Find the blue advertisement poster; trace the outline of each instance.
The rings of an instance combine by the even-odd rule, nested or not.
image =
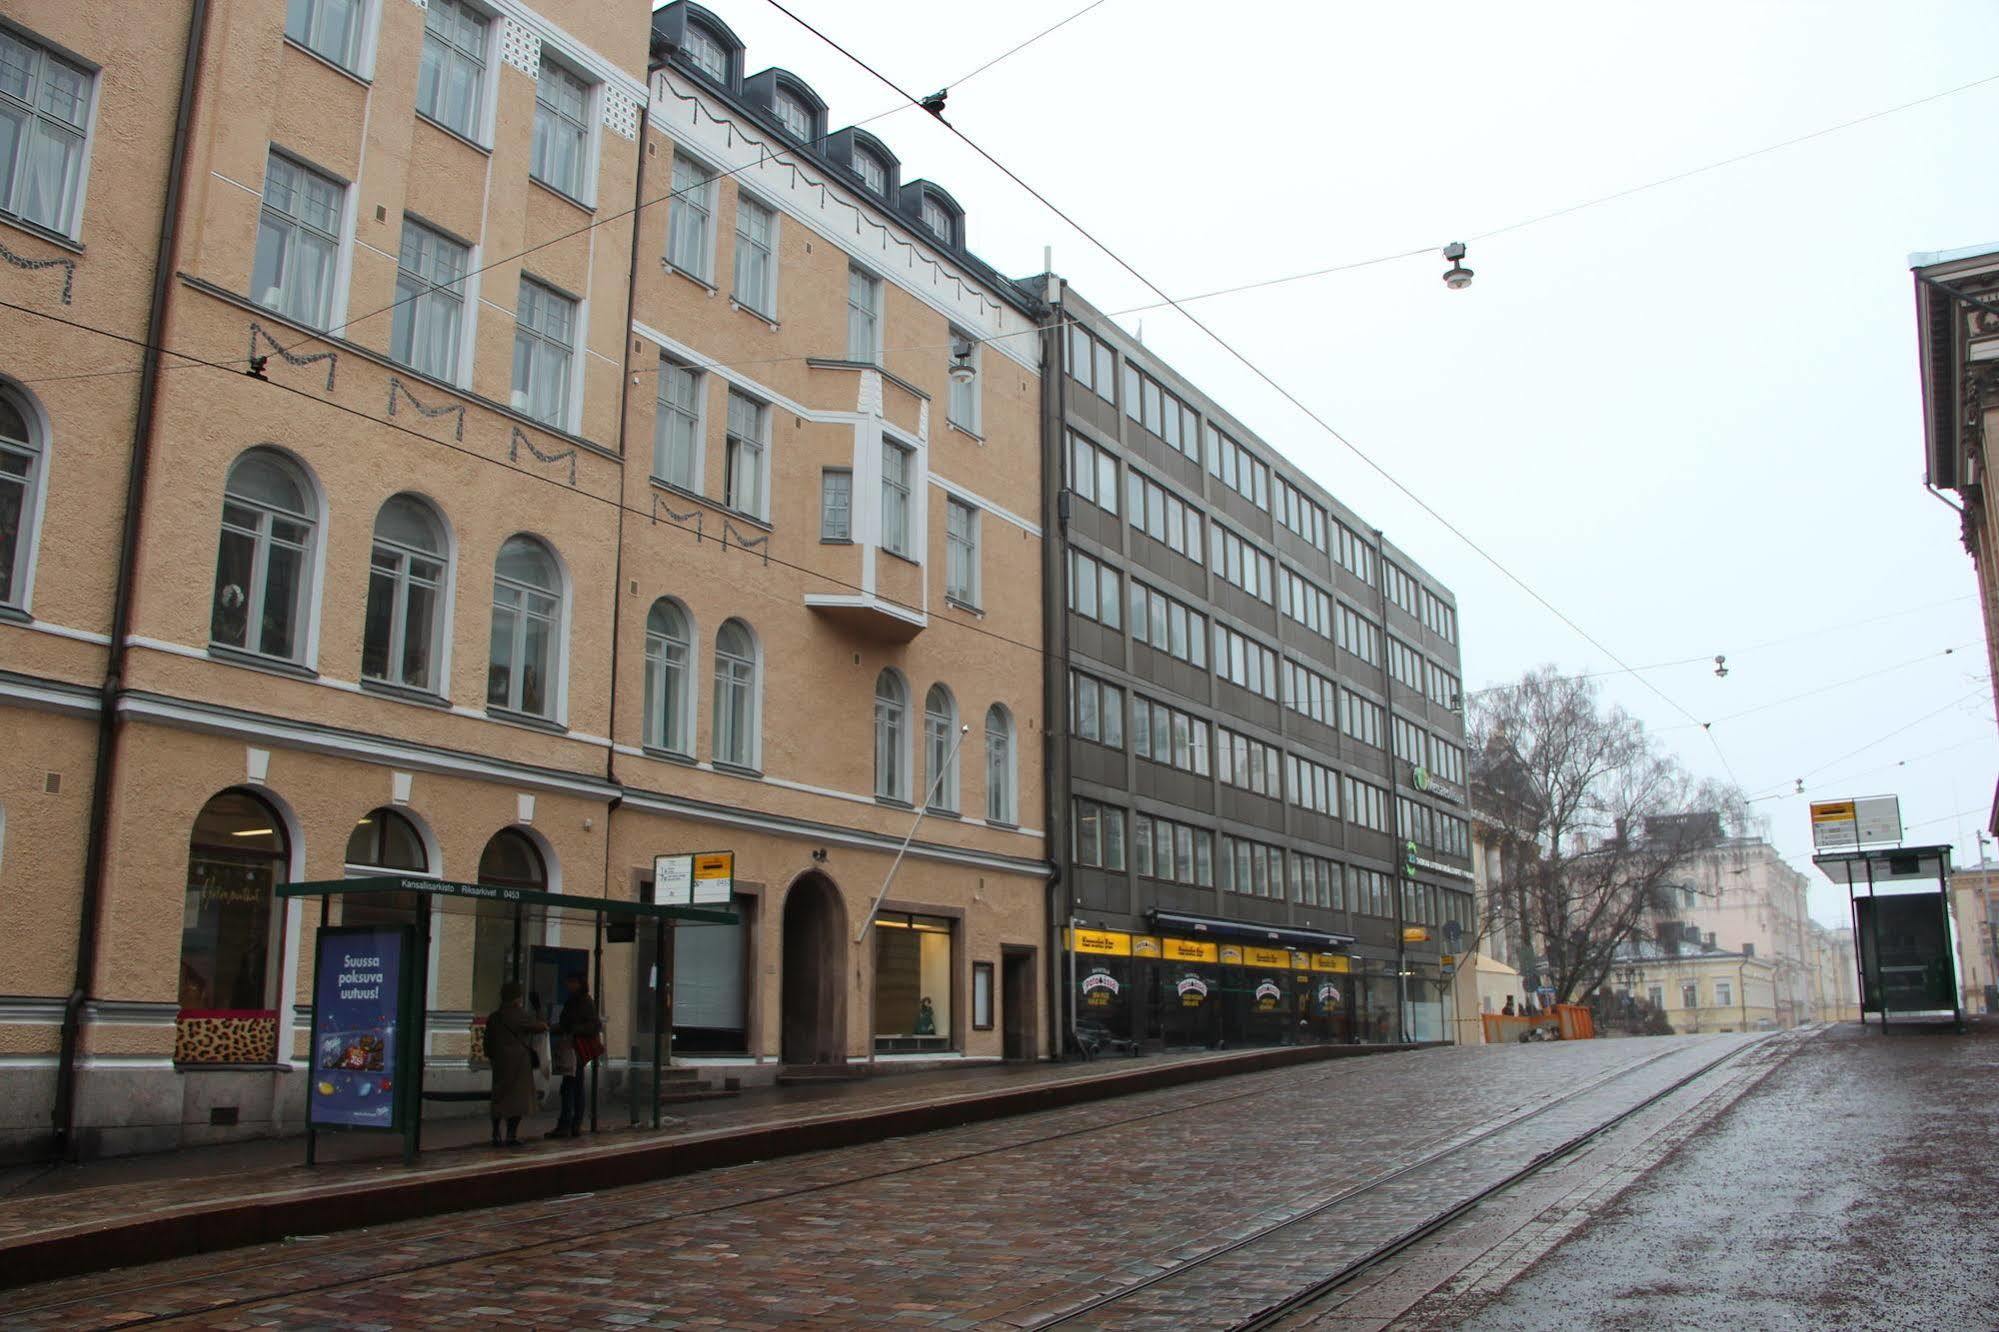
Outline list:
[[[403,926],[322,929],[317,937],[313,1045],[308,1118],[316,1126],[390,1130],[400,1127],[399,1032],[403,1011],[404,969],[409,931]]]

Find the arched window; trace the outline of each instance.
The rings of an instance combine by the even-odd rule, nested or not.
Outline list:
[[[986,818],[990,822],[1012,825],[1019,822],[1014,800],[1016,788],[1013,725],[1007,708],[995,702],[986,713]]]
[[[290,851],[284,827],[274,810],[251,792],[230,789],[210,799],[196,818],[190,838],[179,977],[179,1000],[182,1010],[268,1010],[271,1006],[277,969],[273,887],[289,877]]]
[[[392,808],[380,807],[361,817],[350,834],[345,853],[345,862],[350,870],[379,870],[424,875],[430,873],[429,858],[422,836],[410,819]]]
[[[755,641],[750,629],[740,620],[731,619],[723,623],[716,637],[713,761],[745,768],[755,768],[757,755],[758,704],[757,657]]]
[[[505,541],[496,560],[487,698],[490,707],[553,720],[557,710],[562,598],[560,573],[550,549],[534,538],[516,535]]]
[[[689,616],[680,603],[663,597],[654,603],[647,618],[644,699],[644,742],[646,746],[681,754],[693,753],[693,683],[692,670],[693,637]]]
[[[549,883],[546,863],[539,848],[529,836],[517,829],[506,828],[493,835],[483,850],[478,869],[478,883],[546,892]]]
[[[407,493],[390,498],[379,511],[375,522],[364,630],[362,673],[365,679],[441,694],[445,618],[449,597],[446,582],[446,543],[442,521],[427,502]]]
[[[909,799],[908,716],[908,691],[902,677],[893,669],[884,669],[878,676],[875,688],[874,730],[875,734],[875,793],[878,798],[905,800]]]
[[[257,447],[242,454],[231,468],[226,484],[210,636],[216,644],[293,662],[305,660],[315,526],[318,508],[312,486],[297,466],[275,450]]]
[[[886,198],[889,186],[889,174],[886,162],[871,150],[856,146],[853,152],[851,163],[854,172],[872,193]]]
[[[524,908],[518,903],[482,900],[475,906],[471,1004],[474,1012],[485,1013],[498,1004],[499,987],[507,981],[522,978],[522,964],[531,946],[538,941],[544,928],[540,910]],[[548,892],[550,881],[546,860],[535,840],[517,828],[505,828],[491,836],[480,857],[476,879],[480,885]],[[555,997],[547,994],[538,996],[545,1003]]]
[[[43,452],[34,414],[11,393],[0,389],[0,604],[24,608],[27,602],[28,574],[34,547],[39,491],[43,470]]]
[[[924,730],[926,762],[925,775],[928,807],[934,810],[955,813],[959,811],[959,791],[956,738],[957,730],[957,710],[951,691],[940,683],[932,686],[926,694]]]

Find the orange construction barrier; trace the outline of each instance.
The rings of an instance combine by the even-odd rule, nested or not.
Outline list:
[[[1587,1007],[1573,1004],[1558,1004],[1554,1006],[1562,1040],[1594,1039],[1595,1033],[1592,1015]]]
[[[1524,1015],[1482,1014],[1481,1018],[1485,1043],[1500,1044],[1518,1042],[1536,1028],[1553,1028],[1555,1037],[1566,1040],[1591,1039],[1596,1035],[1590,1010],[1582,1005],[1556,1004],[1553,1014]]]

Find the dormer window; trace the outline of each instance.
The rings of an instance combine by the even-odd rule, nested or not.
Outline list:
[[[935,197],[925,195],[921,202],[921,222],[938,239],[947,244],[953,243],[953,230],[951,214]]]
[[[682,52],[695,68],[717,83],[726,85],[728,81],[728,53],[720,41],[711,33],[691,22],[687,27]]]
[[[787,133],[800,142],[809,142],[813,137],[813,113],[802,99],[781,90],[775,94],[774,105],[777,118]]]
[[[852,155],[852,169],[868,189],[875,194],[885,196],[887,191],[888,175],[886,164],[871,152],[857,148]]]

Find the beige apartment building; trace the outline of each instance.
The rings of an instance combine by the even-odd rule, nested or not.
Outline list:
[[[1683,871],[1675,917],[1727,950],[1771,963],[1772,1004],[1777,1025],[1787,1028],[1819,1020],[1813,969],[1820,964],[1820,953],[1812,947],[1812,924],[1807,911],[1807,877],[1789,865],[1774,846],[1758,837],[1731,838],[1692,861]]]
[[[1956,933],[1958,973],[1963,1009],[1966,1014],[1999,1012],[1999,865],[1989,860],[1954,870],[1951,876],[1951,914]]]
[[[1649,941],[1623,947],[1611,974],[1616,988],[1660,1012],[1676,1034],[1763,1031],[1791,1025],[1781,1004],[1780,965],[1767,958],[1742,951],[1716,948],[1711,936],[1700,943],[1688,942],[1675,951]]]
[[[1811,926],[1811,944],[1817,956],[1811,972],[1815,989],[1818,1020],[1826,1022],[1860,1021],[1858,967],[1851,926],[1829,928],[1812,921]]]
[[[745,77],[745,52],[718,17],[687,4],[578,0],[541,11],[511,0],[179,0],[115,9],[23,0],[0,13],[0,117],[18,130],[0,187],[0,663],[0,928],[16,945],[0,982],[0,1153],[131,1151],[295,1128],[302,1113],[315,910],[276,886],[392,874],[596,898],[647,894],[659,854],[733,850],[735,925],[683,929],[675,948],[674,1039],[681,1054],[765,1077],[781,1065],[1034,1056],[1047,1050],[1038,359],[1035,299],[965,250],[965,218],[942,188],[900,181],[886,144],[832,126],[809,86],[780,70]],[[480,1085],[480,1020],[522,954],[507,915],[472,914],[435,931],[426,1055],[438,1086]],[[602,969],[612,1081],[637,1043],[650,962],[612,944]],[[585,965],[590,930],[529,912],[530,980]],[[336,897],[329,922],[364,914]]]

